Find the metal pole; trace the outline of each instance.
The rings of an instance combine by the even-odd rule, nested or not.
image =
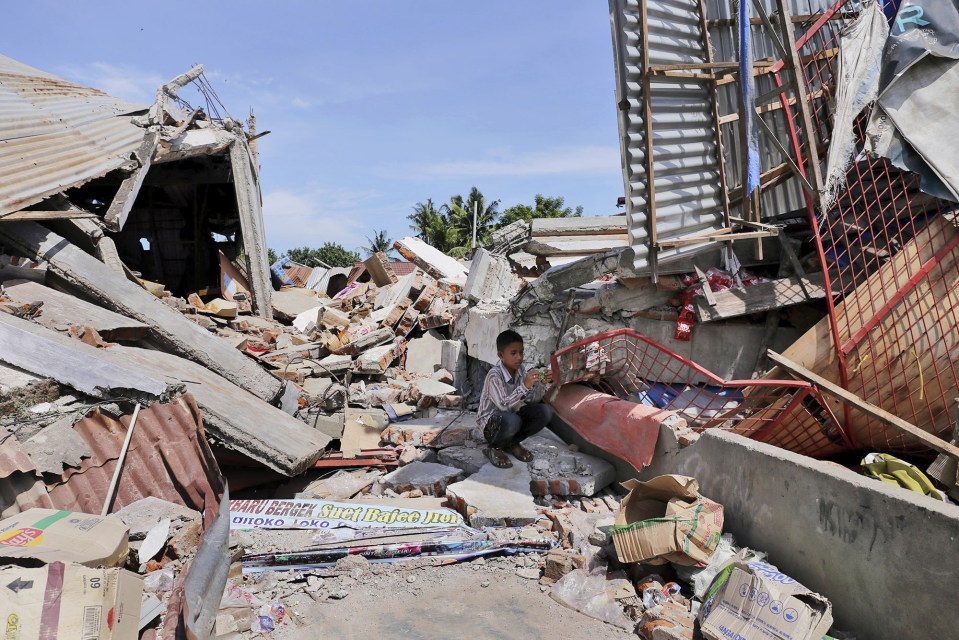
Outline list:
[[[471,249],[475,249],[477,232],[477,201],[474,200],[473,214],[472,237]]]

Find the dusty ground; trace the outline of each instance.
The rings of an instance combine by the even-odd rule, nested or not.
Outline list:
[[[539,564],[534,557],[483,559],[451,566],[404,569],[403,565],[373,566],[374,571],[354,571],[352,575],[324,579],[321,589],[314,578],[313,593],[324,599],[327,593],[349,594],[337,600],[316,601],[306,586],[282,599],[294,613],[271,634],[274,640],[314,640],[319,637],[365,640],[385,638],[444,640],[498,638],[551,639],[557,638],[622,639],[635,636],[557,604],[543,590],[538,580],[521,577],[517,572],[525,569],[527,574],[536,575]],[[279,591],[290,591],[296,583],[280,583]]]

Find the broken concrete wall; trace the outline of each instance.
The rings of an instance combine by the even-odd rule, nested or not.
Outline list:
[[[740,545],[768,552],[770,561],[790,576],[831,600],[837,628],[854,630],[859,637],[887,640],[916,637],[941,638],[954,636],[955,625],[950,616],[941,616],[941,595],[959,590],[959,572],[954,570],[955,535],[959,528],[959,508],[861,475],[833,463],[820,461],[717,429],[709,429],[693,444],[681,448],[672,429],[662,426],[653,462],[638,477],[645,480],[663,474],[679,474],[696,477],[702,494],[724,505],[724,530],[733,534]],[[567,426],[554,421],[552,426],[564,439],[614,464],[620,482],[638,475],[625,461],[586,442]],[[894,611],[896,615],[876,615],[884,611]]]
[[[89,395],[102,399],[129,398],[149,404],[158,400],[165,400],[183,388],[193,394],[202,411],[209,432],[225,446],[283,474],[294,475],[303,471],[319,457],[330,438],[254,396],[198,364],[161,351],[115,345],[104,349],[96,348],[26,320],[0,313],[0,361],[58,381]]]
[[[165,348],[199,363],[264,400],[273,401],[282,390],[282,383],[239,352],[159,301],[154,296],[56,234],[35,223],[29,222],[13,222],[0,225],[0,239],[34,259],[46,260],[49,264],[50,274],[58,277],[67,287],[77,290],[107,308],[151,326],[151,337]]]

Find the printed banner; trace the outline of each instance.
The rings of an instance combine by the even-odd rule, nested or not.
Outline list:
[[[455,511],[440,509],[435,510],[403,508],[370,504],[333,502],[321,500],[232,500],[230,504],[230,517],[231,529],[269,528],[274,529],[331,529],[340,527],[359,528],[414,528],[455,526],[464,524],[463,518]]]

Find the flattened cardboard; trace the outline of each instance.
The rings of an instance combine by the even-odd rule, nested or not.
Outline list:
[[[43,638],[74,638],[86,640],[125,640],[138,637],[139,617],[142,596],[143,578],[122,568],[97,569],[75,564],[53,563],[39,568],[5,567],[0,572],[0,620],[4,624],[5,637],[20,640],[39,640]]]
[[[81,564],[90,567],[113,567],[121,565],[128,555],[128,538],[129,528],[116,516],[100,516],[82,513],[34,508],[15,515],[0,522],[0,560],[9,561],[33,560],[47,563],[56,561]]]
[[[832,624],[831,604],[825,597],[813,592],[772,566],[762,562],[743,563],[739,558],[732,558],[720,571],[711,584],[699,614],[699,619],[704,636],[710,640],[727,640],[731,638],[746,640],[821,640]]]
[[[723,506],[698,494],[698,483],[694,478],[676,475],[663,475],[643,483],[633,479],[622,484],[630,493],[621,502],[614,526],[610,531],[620,562],[644,562],[650,564],[663,564],[670,562],[686,566],[703,566],[715,550],[722,534]]]

